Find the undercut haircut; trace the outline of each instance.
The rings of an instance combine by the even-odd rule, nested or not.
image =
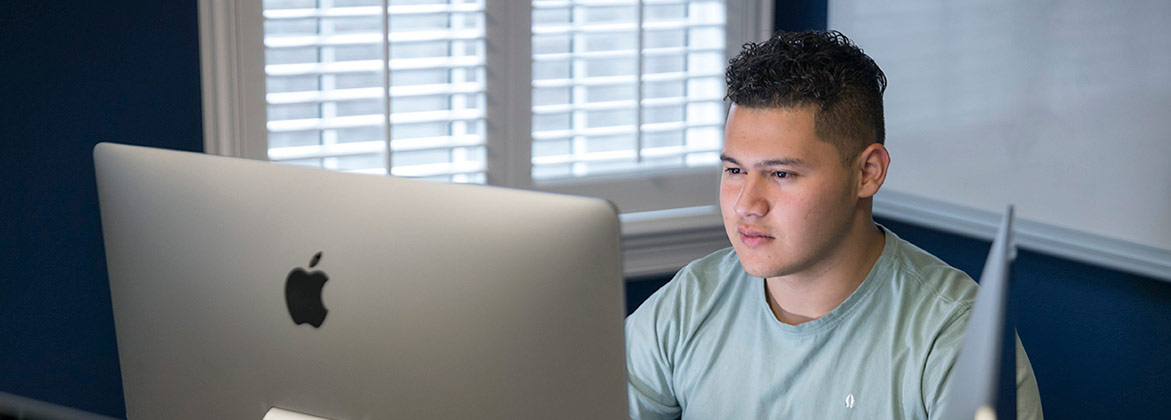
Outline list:
[[[731,60],[726,70],[727,94],[725,98],[739,107],[788,109],[810,107],[814,109],[815,132],[820,139],[835,146],[841,155],[843,165],[848,166],[865,148],[874,143],[883,144],[885,135],[882,97],[887,84],[885,75],[875,62],[839,31],[808,31],[804,32],[780,32],[764,42],[744,44],[741,53]]]

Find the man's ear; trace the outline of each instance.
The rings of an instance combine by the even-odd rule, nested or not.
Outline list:
[[[858,198],[869,198],[876,194],[884,183],[887,172],[890,162],[890,157],[886,148],[881,144],[877,143],[873,143],[863,150],[855,160],[855,169],[860,175],[858,189]]]

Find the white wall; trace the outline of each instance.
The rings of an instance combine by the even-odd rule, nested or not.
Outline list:
[[[830,0],[828,27],[842,31],[875,59],[890,79],[885,101],[888,146],[893,160],[885,189],[1000,213],[1006,203],[1015,203],[1018,217],[1171,251],[1171,0],[1099,1],[1018,1]]]

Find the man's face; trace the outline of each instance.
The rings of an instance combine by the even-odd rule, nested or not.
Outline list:
[[[732,105],[726,126],[720,194],[721,210],[726,231],[743,266],[750,275],[763,278],[776,277],[801,272],[824,260],[847,236],[858,200],[857,176],[842,165],[837,147],[817,139],[814,124],[814,110],[810,108],[743,108]]]

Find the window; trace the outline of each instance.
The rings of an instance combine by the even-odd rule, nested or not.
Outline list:
[[[533,136],[532,174],[534,181],[583,177],[599,174],[710,166],[717,164],[722,135],[725,49],[725,3],[718,1],[674,1],[642,2],[634,1],[582,5],[564,1],[534,1],[533,27]]]
[[[354,172],[395,175],[444,181],[485,183],[485,90],[484,5],[482,0],[432,4],[424,2],[394,2],[384,11],[380,0],[268,0],[263,2],[268,158],[274,161]]]
[[[771,0],[263,0],[200,0],[207,152],[354,172],[414,177],[443,181],[477,183],[607,198],[618,205],[623,214],[711,206],[717,201],[718,159],[725,113],[723,68],[742,43],[766,37],[771,30]]]

